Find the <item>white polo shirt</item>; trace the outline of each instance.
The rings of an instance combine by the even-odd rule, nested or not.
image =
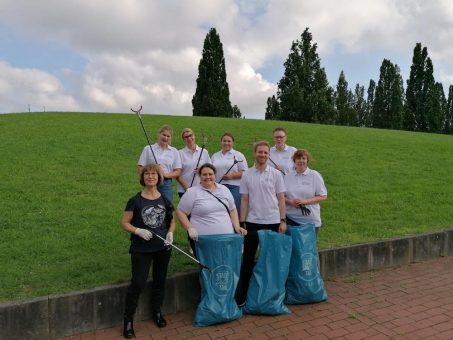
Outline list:
[[[278,151],[276,147],[275,146],[271,147],[270,152],[270,157],[276,164],[282,168],[286,175],[289,172],[294,169],[294,164],[291,158],[297,149],[293,146],[289,146],[285,144],[283,151]],[[275,167],[273,163],[269,160],[268,161],[268,165]]]
[[[212,155],[211,160],[216,169],[216,182],[220,181],[227,171],[234,163],[234,156],[238,162],[234,165],[230,171],[231,172],[235,172],[244,171],[248,169],[247,162],[244,155],[240,152],[232,149],[224,154],[221,150]],[[235,179],[233,180],[222,180],[221,184],[226,184],[239,186],[242,179]]]
[[[242,177],[240,187],[240,194],[249,194],[249,203],[246,221],[259,224],[271,224],[280,223],[280,214],[278,204],[277,194],[285,192],[285,186],[281,172],[268,165],[264,171],[260,172],[255,166],[245,171]]]
[[[158,143],[152,144],[152,150],[151,150],[149,144],[145,146],[139,158],[138,165],[143,166],[150,164],[156,164],[153,155],[153,151],[158,163],[161,167],[164,172],[167,173],[182,168],[181,159],[178,151],[175,147],[169,146],[163,150]]]
[[[208,151],[204,148],[202,155],[201,152],[202,148],[197,145],[194,153],[187,146],[179,150],[179,154],[181,159],[182,166],[182,170],[181,174],[185,181],[190,185],[194,177],[193,186],[198,185],[200,181],[197,171],[194,172],[194,169],[196,169],[198,160],[201,153],[201,157],[198,166],[200,166],[206,163],[211,163]],[[178,181],[177,188],[177,193],[184,193],[185,191],[181,184]]]
[[[233,233],[234,231],[230,216],[225,207],[214,197],[204,189],[201,185],[190,187],[181,198],[177,208],[179,210],[190,216],[190,221],[193,227],[197,230],[199,235],[224,234]],[[216,183],[216,189],[212,193],[216,196],[231,210],[236,208],[232,194],[228,188],[220,184]]]
[[[328,194],[322,176],[317,171],[307,168],[303,173],[299,174],[295,171],[292,171],[285,176],[284,175],[284,180],[286,188],[286,197],[291,198],[311,198],[315,196],[324,196]],[[310,215],[303,216],[299,207],[296,207],[286,204],[286,213],[289,218],[300,224],[311,223],[315,224],[316,228],[321,226],[320,208],[320,204],[319,204],[308,205],[304,206],[310,210]]]

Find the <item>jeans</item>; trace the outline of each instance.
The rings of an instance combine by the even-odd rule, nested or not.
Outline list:
[[[225,184],[224,184],[230,191],[234,199],[235,205],[238,213],[238,217],[240,214],[240,210],[241,196],[239,191],[240,187],[235,185]]]
[[[254,223],[246,222],[247,234],[244,238],[244,247],[242,263],[240,277],[238,286],[237,301],[240,304],[244,302],[246,298],[249,285],[255,263],[255,256],[259,243],[258,230],[271,230],[275,232],[278,232],[280,224],[258,224]]]
[[[171,202],[173,205],[173,197],[172,184],[172,180],[170,179],[165,179],[163,183],[164,184],[159,185],[158,188],[157,188],[160,193],[165,196],[165,198]]]
[[[151,307],[153,313],[160,312],[164,297],[168,265],[171,253],[171,249],[165,249],[161,251],[150,253],[131,253],[132,276],[131,283],[127,292],[124,318],[132,321],[138,304],[138,300],[141,293],[146,286],[147,279],[152,262],[153,262],[151,292]]]

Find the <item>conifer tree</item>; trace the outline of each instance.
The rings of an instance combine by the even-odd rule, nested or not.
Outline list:
[[[192,99],[193,113],[194,116],[206,116],[229,117],[233,117],[233,109],[229,97],[229,88],[227,80],[223,47],[215,28],[211,28],[205,39],[202,53],[202,57],[199,64],[196,91]]]
[[[333,105],[333,89],[329,86],[324,68],[320,67],[320,59],[317,53],[317,44],[312,44],[312,36],[307,27],[301,36],[301,40],[293,41],[288,57],[284,64],[285,68],[284,75],[278,84],[277,98],[280,105],[280,119],[284,120],[310,122],[320,122],[325,123],[332,121]]]

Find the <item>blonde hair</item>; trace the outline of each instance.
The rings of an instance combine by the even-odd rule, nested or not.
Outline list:
[[[184,140],[184,134],[188,132],[192,134],[194,137],[195,135],[195,134],[191,128],[184,128],[182,131],[181,136]]]
[[[172,137],[173,133],[173,128],[172,130],[171,126],[167,125],[162,125],[164,126],[161,126],[158,132],[159,134],[163,132],[164,131],[168,131]]]

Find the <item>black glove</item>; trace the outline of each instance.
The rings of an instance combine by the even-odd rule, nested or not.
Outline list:
[[[299,205],[301,212],[303,216],[307,216],[311,214],[309,213],[311,213],[309,209],[302,205]]]

